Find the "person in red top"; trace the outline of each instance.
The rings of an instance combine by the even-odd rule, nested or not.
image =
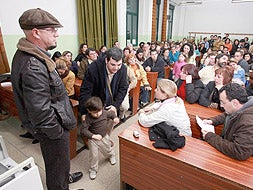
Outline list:
[[[224,46],[227,47],[229,52],[232,50],[232,46],[231,42],[229,38],[226,38]]]
[[[200,78],[198,74],[198,69],[195,65],[191,64],[185,64],[181,69],[180,77],[178,81],[177,82],[178,92],[177,90],[177,95],[182,98],[182,99],[187,101],[190,103],[194,103],[198,102],[198,100],[203,89],[204,89],[204,85],[200,79]]]

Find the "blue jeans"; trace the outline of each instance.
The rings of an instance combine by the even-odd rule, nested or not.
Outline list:
[[[148,101],[149,95],[149,91],[144,88],[146,87],[142,86],[140,88],[140,101],[144,103],[147,103]]]

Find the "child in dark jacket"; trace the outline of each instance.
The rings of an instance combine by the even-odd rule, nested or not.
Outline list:
[[[85,106],[88,112],[82,124],[81,135],[88,138],[89,156],[89,162],[90,166],[89,173],[90,179],[95,180],[98,169],[98,163],[99,159],[98,156],[99,150],[107,158],[109,158],[109,160],[112,165],[116,164],[115,152],[113,150],[111,144],[110,133],[112,129],[113,125],[119,123],[119,119],[113,111],[108,111],[103,109],[103,105],[101,99],[98,97],[90,97],[85,104]]]

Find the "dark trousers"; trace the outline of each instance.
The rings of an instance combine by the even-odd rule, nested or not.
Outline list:
[[[54,140],[47,138],[47,136],[46,135],[37,133],[34,137],[39,140],[42,154],[45,163],[46,175],[46,182],[48,190],[67,190],[69,189],[68,182],[70,167],[70,158],[69,137],[69,131],[65,130],[61,138],[59,139],[54,139]]]

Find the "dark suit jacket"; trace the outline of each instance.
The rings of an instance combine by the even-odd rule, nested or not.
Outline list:
[[[158,72],[158,78],[164,78],[164,67],[166,64],[164,60],[158,55],[157,59],[154,65],[153,66],[153,61],[151,57],[148,58],[143,64],[144,70],[147,66],[151,67],[151,72]]]
[[[84,78],[80,89],[79,104],[79,111],[82,115],[87,113],[84,105],[87,100],[92,96],[95,96],[100,97],[104,105],[107,106],[112,105],[119,109],[120,106],[126,95],[128,88],[129,85],[127,79],[127,70],[126,68],[123,64],[121,68],[116,74],[115,73],[111,82],[111,88],[113,96],[113,102],[112,102],[108,105],[104,104],[106,103],[106,85],[107,85],[106,81],[107,75],[106,68],[105,57],[104,57],[95,61],[90,65],[89,66]]]

